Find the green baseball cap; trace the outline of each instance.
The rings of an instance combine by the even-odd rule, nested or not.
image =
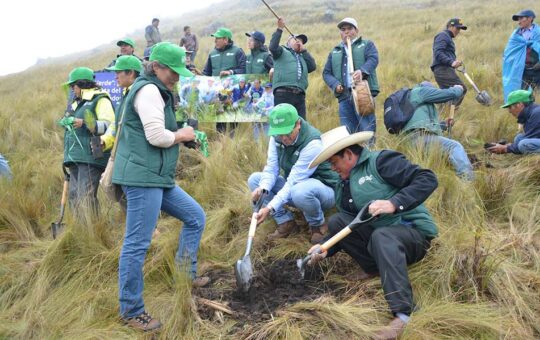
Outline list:
[[[136,71],[140,73],[142,72],[142,64],[140,60],[136,57],[132,55],[123,55],[118,58],[113,66],[111,67],[106,68],[106,70],[115,71],[121,71],[132,70]]]
[[[232,39],[232,33],[229,29],[222,27],[223,28],[219,28],[214,34],[211,34],[212,37],[219,38],[227,38]]]
[[[93,70],[87,67],[77,67],[70,72],[69,75],[68,81],[63,84],[64,85],[70,85],[75,82],[79,80],[85,80],[94,81],[94,74]]]
[[[133,48],[135,48],[135,44],[133,40],[129,38],[125,38],[121,40],[120,39],[117,43],[117,46],[121,46],[119,45],[124,44],[130,45]]]
[[[296,108],[290,104],[283,103],[274,107],[269,116],[269,127],[268,136],[283,135],[291,133],[295,126],[295,125],[299,118]]]
[[[186,77],[191,77],[194,75],[185,67],[186,55],[186,51],[184,48],[172,43],[168,42],[161,42],[153,46],[152,51],[149,58],[149,61],[157,61],[169,67],[175,72],[180,75]]]
[[[508,95],[507,102],[500,108],[507,108],[512,105],[518,103],[528,103],[533,101],[532,96],[532,92],[530,92],[526,90],[515,90]]]

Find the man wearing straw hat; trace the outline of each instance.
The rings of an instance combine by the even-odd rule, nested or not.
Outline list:
[[[342,41],[331,51],[329,55],[323,71],[323,78],[328,87],[332,90],[339,103],[339,112],[340,124],[348,127],[350,132],[369,131],[376,131],[376,121],[374,112],[365,116],[361,116],[356,112],[354,101],[352,94],[353,81],[359,81],[367,78],[372,97],[376,97],[379,92],[379,87],[376,72],[376,68],[378,65],[378,52],[373,42],[365,39],[358,35],[358,25],[355,19],[351,18],[345,18],[336,25],[339,29]],[[347,61],[347,39],[351,39],[352,61]],[[352,75],[348,74],[348,62],[353,62],[354,73]]]
[[[312,256],[311,265],[342,250],[349,254],[361,267],[357,280],[380,275],[385,296],[394,317],[389,326],[383,329],[377,337],[381,339],[393,339],[399,336],[405,327],[415,307],[406,266],[417,262],[425,256],[431,241],[438,233],[436,225],[423,203],[438,186],[436,175],[430,170],[421,168],[407,160],[402,154],[389,150],[372,152],[359,144],[369,142],[373,132],[361,132],[350,135],[345,126],[341,126],[326,133],[321,136],[323,149],[310,164],[310,168],[328,160],[341,179],[336,188],[336,207],[338,212],[328,219],[329,232],[321,244],[347,226],[365,205],[372,201],[369,207],[369,213],[377,217],[372,223],[358,228],[327,251]],[[315,245],[307,253],[312,253],[321,245]]]

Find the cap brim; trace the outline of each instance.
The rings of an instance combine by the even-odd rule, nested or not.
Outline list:
[[[248,37],[251,37],[251,34],[250,33],[246,33],[244,34]]]
[[[508,103],[503,105],[499,108],[507,108],[514,104],[515,103]]]
[[[349,146],[356,144],[360,144],[369,141],[373,137],[374,133],[371,131],[365,131],[363,132],[358,132],[341,139],[334,143],[325,147],[311,162],[308,167],[310,169],[322,163],[330,158],[338,152],[343,149]]]
[[[187,69],[188,68],[182,67],[170,67],[172,70],[181,76],[186,77],[192,77],[193,75],[194,74]]]
[[[461,25],[457,26],[455,26],[462,30],[467,30],[467,26]]]
[[[518,15],[513,15],[512,18],[513,21],[518,21],[520,16]]]
[[[268,131],[268,136],[283,135],[284,135],[288,134],[292,132],[296,124],[296,123],[289,127],[284,127],[274,128],[270,127]]]

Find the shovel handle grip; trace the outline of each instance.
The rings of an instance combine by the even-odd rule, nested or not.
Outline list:
[[[255,211],[252,215],[251,221],[249,229],[248,236],[249,238],[253,238],[255,234],[257,225],[257,217],[258,213],[256,212]]]
[[[347,236],[352,232],[351,228],[347,226],[340,231],[331,238],[324,243],[322,244],[320,248],[322,252],[326,251],[332,247],[337,243]]]

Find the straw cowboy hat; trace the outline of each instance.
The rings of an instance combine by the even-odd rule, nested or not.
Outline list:
[[[320,136],[323,144],[323,149],[308,166],[312,168],[327,160],[341,150],[349,146],[356,144],[361,144],[370,140],[374,134],[372,131],[367,131],[350,134],[346,126],[340,126],[340,127],[330,130]]]

